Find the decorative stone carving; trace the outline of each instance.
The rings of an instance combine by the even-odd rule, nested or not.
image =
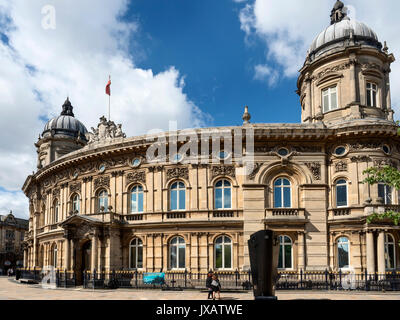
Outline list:
[[[211,170],[212,170],[212,178],[219,176],[228,176],[235,177],[236,175],[234,164],[229,166],[213,166]]]
[[[298,152],[303,153],[313,153],[322,152],[322,147],[316,146],[294,146],[293,149]]]
[[[100,122],[98,125],[97,129],[91,128],[92,130],[93,131],[86,134],[86,138],[88,139],[88,144],[89,144],[103,140],[108,140],[116,138],[126,138],[126,134],[122,132],[122,125],[120,124],[116,125],[113,121],[107,121],[107,120],[104,116],[100,118]]]
[[[340,161],[335,164],[335,168],[336,172],[346,172],[348,170],[348,166],[346,161]]]
[[[318,80],[322,78],[328,74],[348,69],[350,68],[351,63],[347,62],[342,64],[328,68],[325,69],[319,73],[315,76],[315,79]]]
[[[350,151],[354,151],[363,150],[367,149],[372,150],[380,149],[381,145],[381,143],[373,142],[369,142],[371,143],[358,143],[350,144]]]
[[[128,185],[132,183],[136,183],[140,182],[145,183],[146,181],[146,176],[145,171],[139,171],[137,172],[132,172],[127,174],[126,177],[126,185]]]
[[[351,158],[351,161],[354,162],[369,162],[373,160],[368,156],[355,156]]]
[[[380,159],[378,160],[374,160],[374,166],[376,167],[391,166],[396,168],[397,167],[396,162],[390,159]]]
[[[74,183],[76,184],[71,184],[69,187],[71,195],[73,193],[79,192],[80,194],[81,190],[81,183]]]
[[[97,177],[94,181],[94,188],[96,189],[100,187],[109,187],[110,185],[110,177],[108,176],[104,176],[100,177]]]
[[[60,188],[55,188],[52,190],[52,194],[53,198],[60,197]]]
[[[167,172],[167,180],[182,178],[183,179],[188,179],[189,175],[189,171],[188,168],[175,168],[171,169],[168,169]]]
[[[254,180],[262,165],[262,163],[253,163],[253,167],[254,165],[252,172],[246,172],[249,173],[248,176],[248,177],[250,180]],[[249,166],[248,168],[247,166],[247,170],[250,170]]]
[[[321,164],[318,162],[309,162],[304,164],[309,168],[313,175],[316,180],[321,180]]]
[[[160,172],[164,169],[163,168],[162,166],[151,166],[153,167],[148,167],[149,172]]]

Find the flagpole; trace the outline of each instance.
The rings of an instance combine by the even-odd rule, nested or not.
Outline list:
[[[110,91],[109,100],[109,121],[111,121],[110,112],[111,97],[111,93]],[[111,81],[111,76],[109,76],[109,80]]]

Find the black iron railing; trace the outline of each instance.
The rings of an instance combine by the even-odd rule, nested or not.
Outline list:
[[[319,272],[317,271],[305,271],[301,270],[298,272],[279,272],[276,284],[276,290],[347,290],[370,291],[400,291],[400,272],[388,272],[384,274],[369,274],[366,272],[357,274],[343,271],[333,272],[327,270]],[[84,288],[92,289],[119,288],[148,289],[180,290],[187,289],[205,289],[205,285],[207,277],[207,273],[200,273],[184,271],[178,272],[166,272],[162,282],[147,284],[144,281],[145,273],[140,271],[132,270],[114,270],[110,272],[93,272],[85,271],[82,275],[82,284]],[[66,271],[56,270],[49,274],[50,271],[38,269],[17,269],[16,276],[17,280],[20,279],[30,280],[39,283],[52,281],[58,287],[74,287],[78,284],[76,274],[72,271]],[[250,272],[217,272],[223,290],[252,290],[252,280]]]

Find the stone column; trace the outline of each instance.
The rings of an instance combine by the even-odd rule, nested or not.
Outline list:
[[[74,270],[75,269],[75,265],[74,254],[75,243],[73,239],[72,239],[68,241],[70,241],[70,257],[69,268],[70,266],[71,270]]]
[[[370,274],[374,274],[375,272],[375,259],[374,240],[374,235],[372,231],[368,231],[367,233],[366,231],[366,247],[367,267],[367,272]]]
[[[357,60],[353,54],[350,60],[350,79],[351,83],[350,90],[350,97],[351,103],[357,102],[357,75],[356,68]]]
[[[385,265],[385,234],[383,230],[381,230],[380,232],[379,230],[377,247],[378,273],[380,274],[384,274],[386,270]]]
[[[64,241],[64,267],[67,271],[71,268],[69,268],[70,262],[70,242],[68,238],[65,238]]]
[[[311,82],[312,80],[309,74],[307,74],[306,77],[305,82],[306,80],[306,87],[305,108],[304,113],[305,111],[305,117],[304,119],[306,123],[311,123],[312,121],[312,99],[311,94],[312,96],[311,86]]]
[[[298,251],[298,264],[297,269],[300,270],[305,270],[305,233],[303,232],[298,232],[298,239],[297,243]]]
[[[23,260],[24,258],[23,263],[24,268],[28,267],[27,266],[27,249],[24,248],[24,257]]]
[[[92,273],[96,268],[97,271],[97,252],[98,248],[97,241],[98,243],[97,235],[97,231],[95,230],[93,235],[92,238],[91,259],[91,269]]]

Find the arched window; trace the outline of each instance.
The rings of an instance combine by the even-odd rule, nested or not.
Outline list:
[[[278,178],[274,183],[274,207],[277,208],[290,208],[291,206],[291,184],[289,180],[285,178]]]
[[[98,194],[98,208],[101,212],[103,209],[101,208],[104,208],[104,211],[108,211],[108,192],[105,190],[101,190]]]
[[[215,209],[231,209],[232,207],[232,189],[230,181],[226,180],[220,180],[216,183],[215,188]]]
[[[74,196],[73,194],[72,201],[72,213],[80,213],[80,198],[79,194],[75,194]]]
[[[186,196],[186,191],[185,184],[182,182],[178,181],[178,182],[173,183],[170,189],[170,210],[174,211],[179,210],[185,210],[186,203],[185,194]]]
[[[143,212],[143,195],[144,195],[143,191],[143,187],[139,185],[136,185],[138,186],[134,186],[131,190],[130,197],[131,202],[130,203],[130,209],[131,213],[138,213]]]
[[[143,268],[143,244],[141,239],[136,238],[131,241],[130,246],[130,254],[129,258],[130,260],[129,265],[131,269],[136,269]]]
[[[215,244],[215,268],[218,269],[231,269],[232,267],[232,241],[229,237],[225,236],[221,236],[216,239]]]
[[[336,181],[336,207],[346,207],[348,206],[347,199],[347,181],[343,179]]]
[[[367,106],[374,107],[378,106],[377,105],[377,90],[378,92],[377,86],[375,83],[367,82],[366,86],[367,90]]]
[[[292,261],[292,247],[293,249],[291,237],[285,236],[279,236],[280,247],[279,252],[279,256],[278,269],[291,269],[293,268]]]
[[[54,201],[53,208],[53,224],[58,222],[59,218],[59,202],[57,199]]]
[[[382,198],[384,200],[384,204],[387,205],[391,205],[392,203],[392,189],[390,186],[383,183],[378,183],[378,197]]]
[[[344,268],[348,268],[350,264],[350,250],[349,241],[347,237],[340,237],[337,241],[337,247],[338,267],[339,269]]]
[[[173,269],[184,269],[185,267],[185,255],[186,247],[184,239],[181,237],[174,237],[170,242],[170,268]]]
[[[53,267],[56,268],[57,268],[57,258],[58,252],[57,245],[54,244],[52,248],[52,259]]]
[[[396,245],[393,236],[390,234],[385,234],[385,262],[386,270],[392,270],[396,269],[396,256],[395,251]]]

